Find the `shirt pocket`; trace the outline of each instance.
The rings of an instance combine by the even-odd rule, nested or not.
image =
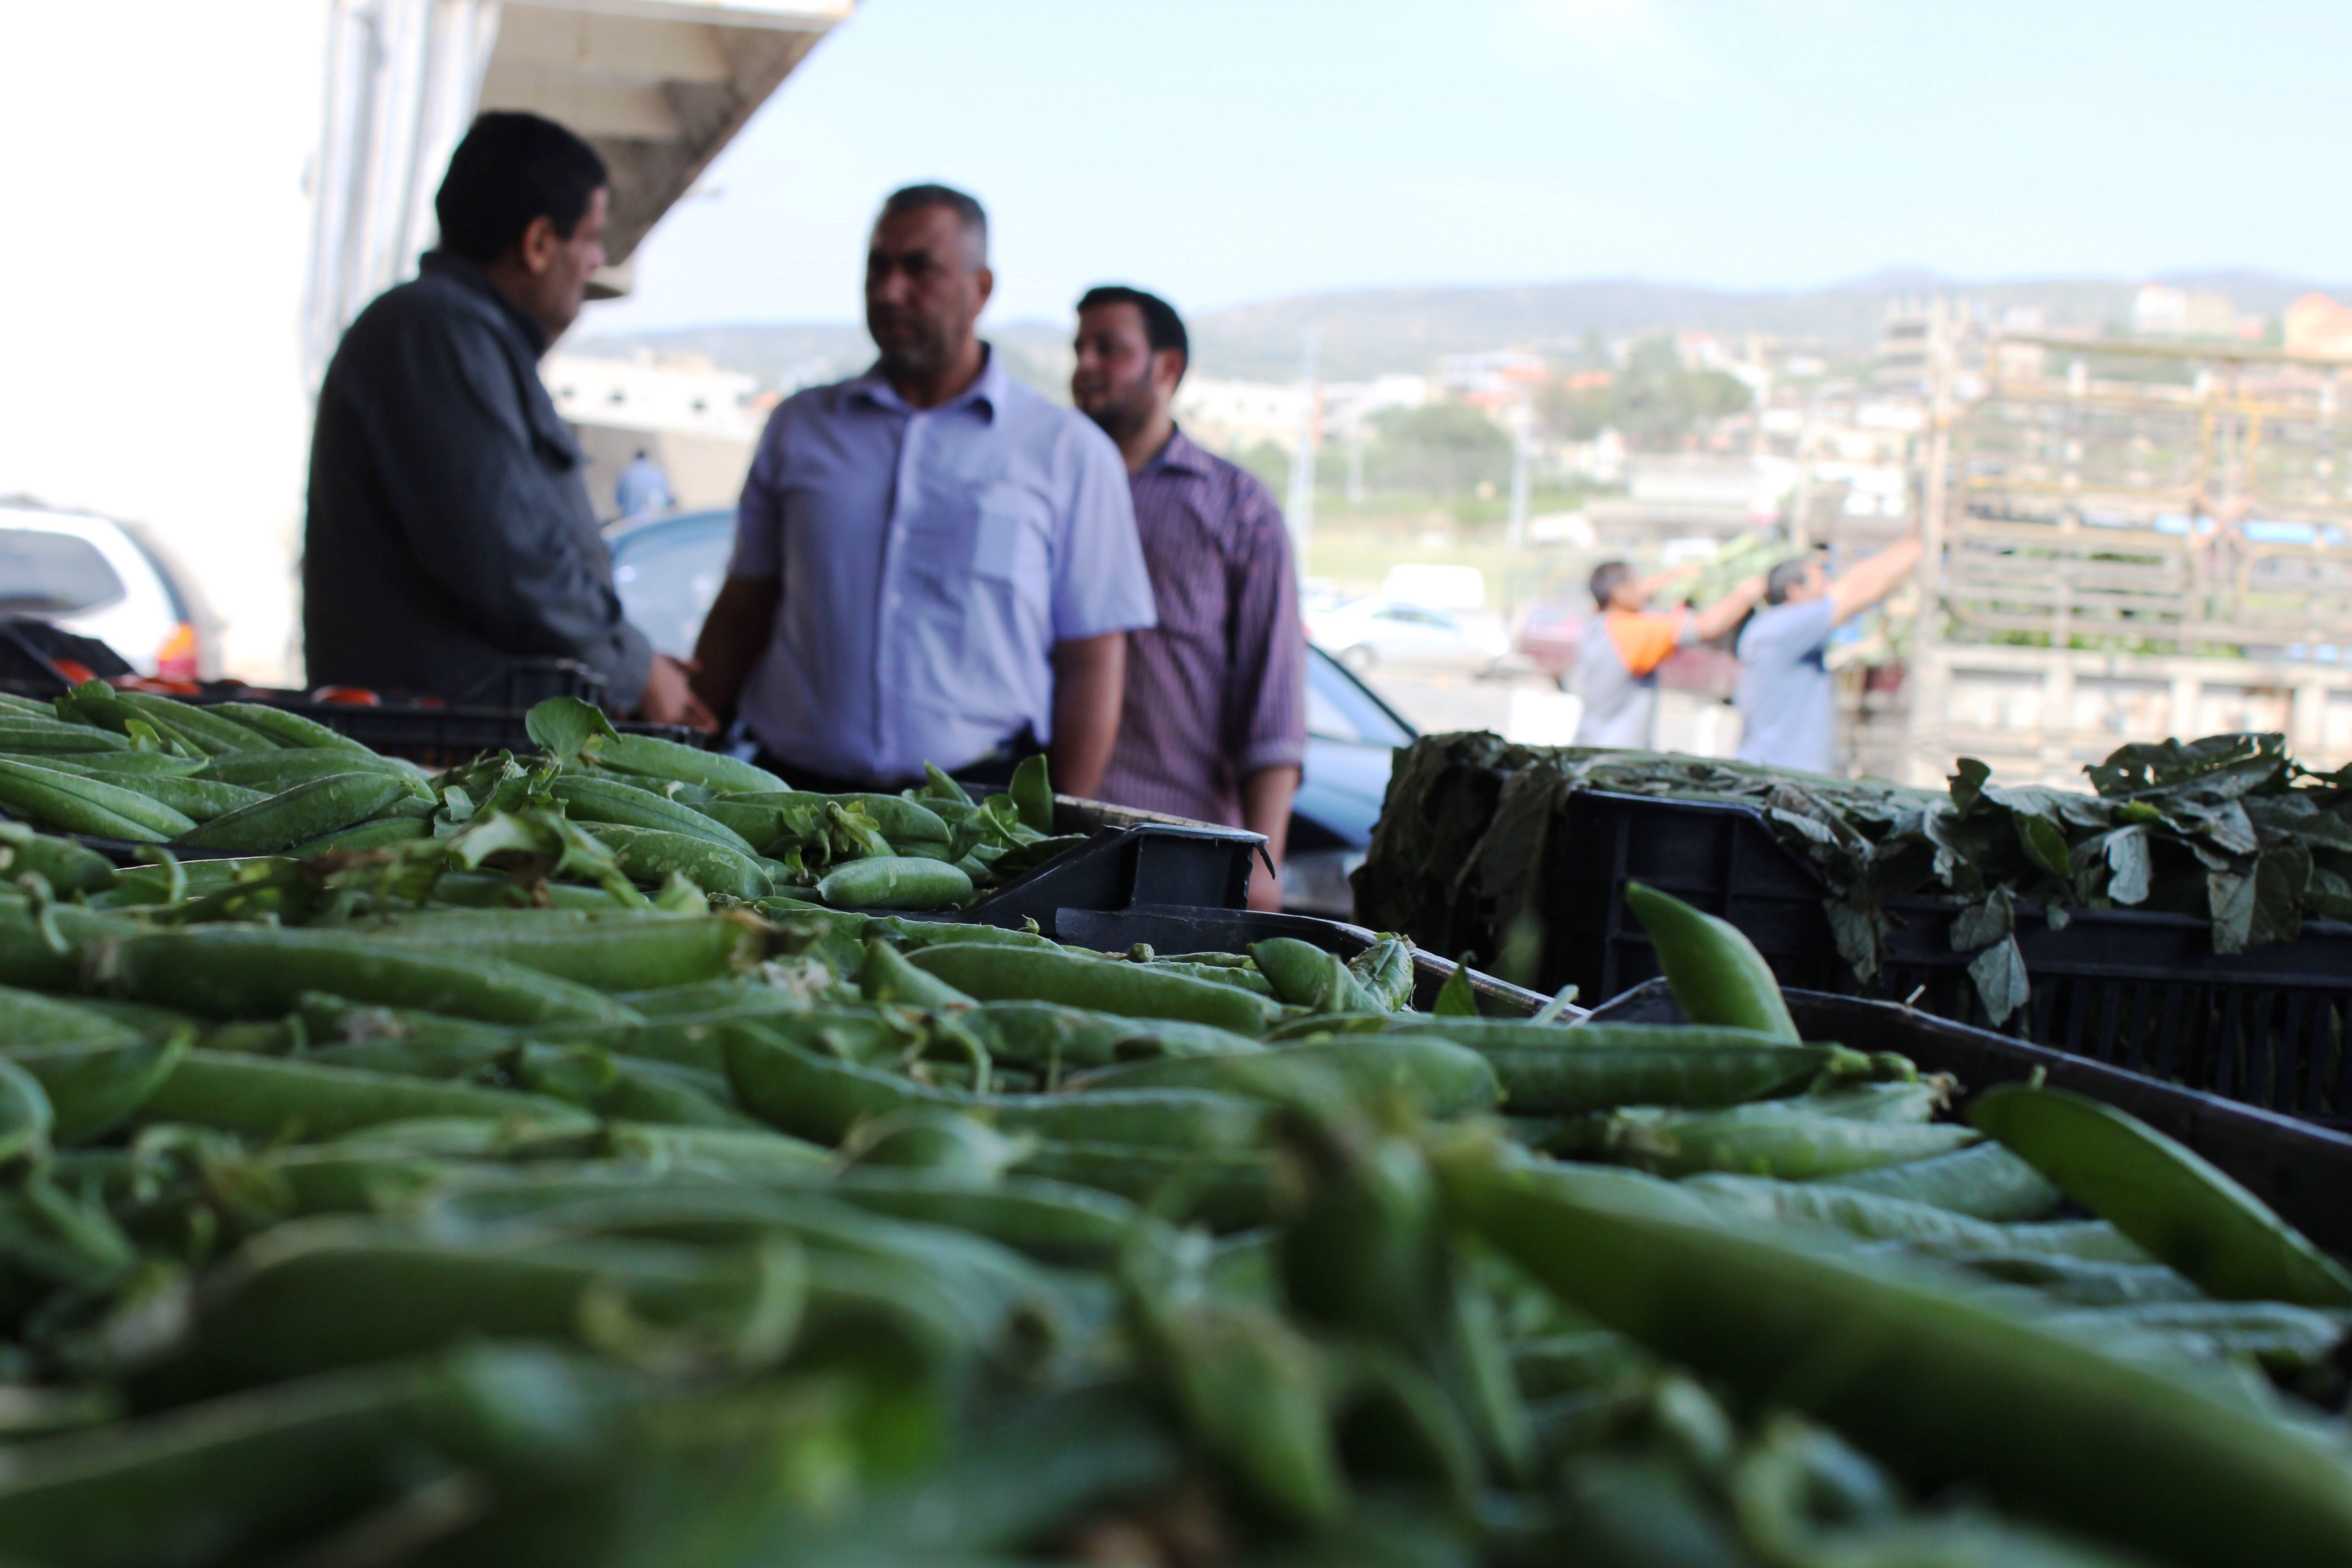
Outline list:
[[[996,484],[981,492],[976,508],[969,570],[974,577],[1012,585],[1025,597],[1034,587],[1041,602],[1049,591],[1048,510],[1041,498],[1020,487]]]

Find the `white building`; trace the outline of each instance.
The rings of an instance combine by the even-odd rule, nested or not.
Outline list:
[[[661,465],[681,510],[731,506],[739,495],[771,403],[756,398],[757,381],[750,374],[715,370],[708,360],[687,356],[658,357],[644,352],[632,360],[565,353],[552,353],[541,363],[541,376],[560,414],[576,427],[590,460],[586,482],[600,516],[612,514],[618,472],[642,449]]]
[[[10,304],[5,376],[0,376],[0,491],[147,524],[184,560],[223,622],[222,667],[248,680],[299,680],[298,562],[313,389],[343,326],[376,292],[408,277],[434,237],[430,196],[478,107],[532,109],[563,120],[598,146],[614,170],[611,289],[626,291],[629,251],[855,0],[249,0],[236,6],[18,5],[0,12],[0,50],[21,66],[0,98],[0,137],[11,149],[8,210],[16,241],[0,250],[0,289]]]

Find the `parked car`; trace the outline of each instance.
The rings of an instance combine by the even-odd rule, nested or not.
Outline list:
[[[1580,605],[1538,605],[1530,607],[1522,618],[1516,641],[1517,652],[1551,679],[1563,692],[1574,689],[1574,669],[1581,636],[1594,611]],[[1659,685],[1664,689],[1693,692],[1715,700],[1727,700],[1735,688],[1738,664],[1732,647],[1737,632],[1713,642],[1677,647],[1658,668]]]
[[[1329,649],[1350,670],[1360,675],[1381,665],[1462,668],[1482,675],[1493,672],[1509,650],[1508,638],[1493,617],[1381,598],[1362,598],[1330,608],[1308,611],[1306,617],[1309,639]]]
[[[1416,738],[1413,728],[1323,648],[1311,647],[1307,670],[1308,744],[1301,787],[1294,803],[1283,881],[1286,909],[1328,917],[1348,918],[1353,904],[1348,876],[1361,863],[1382,803],[1393,751]],[[705,615],[723,579],[733,531],[732,513],[709,510],[614,524],[605,531],[616,589],[627,615],[659,651],[688,657]]]
[[[176,574],[164,552],[133,525],[83,513],[54,510],[28,500],[0,501],[0,615],[30,616],[107,644],[140,675],[192,679],[212,673],[209,626],[194,590]]]

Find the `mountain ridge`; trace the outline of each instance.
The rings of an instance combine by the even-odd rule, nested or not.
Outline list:
[[[2143,279],[2085,277],[1973,282],[1901,266],[1814,289],[1736,290],[1630,278],[1521,284],[1402,286],[1287,296],[1195,314],[1189,320],[1196,373],[1218,377],[1280,381],[1297,379],[1307,332],[1316,334],[1318,374],[1328,379],[1362,379],[1386,372],[1427,373],[1443,355],[1515,346],[1558,353],[1572,351],[1589,331],[1608,341],[1671,328],[1698,330],[1735,338],[1752,332],[1815,345],[1833,355],[1867,353],[1890,304],[1940,293],[1995,310],[2038,309],[2050,328],[2112,329],[2128,321],[2133,296],[2147,280],[2228,296],[2241,313],[2275,317],[2292,300],[2315,290],[2347,297],[2345,288],[2247,268],[2175,272]],[[589,338],[576,351],[605,353],[635,350],[706,354],[721,366],[754,373],[765,386],[815,371],[827,377],[856,374],[871,357],[863,329],[855,322],[744,322]],[[1051,382],[1066,362],[1066,323],[1023,319],[983,324],[1025,379]]]

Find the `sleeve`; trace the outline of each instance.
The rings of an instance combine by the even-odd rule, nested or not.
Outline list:
[[[787,405],[780,405],[770,415],[739,500],[733,551],[728,569],[728,575],[760,580],[774,580],[781,576],[784,455],[783,428]]]
[[[1231,621],[1223,748],[1239,777],[1269,767],[1304,765],[1307,734],[1305,692],[1307,650],[1293,555],[1283,515],[1266,489],[1247,475],[1236,475],[1236,531],[1244,543],[1227,564]]]
[[[1669,613],[1643,612],[1606,616],[1605,629],[1626,669],[1636,678],[1648,675],[1667,658],[1685,638],[1689,618],[1685,611]]]
[[[366,409],[389,508],[415,562],[488,641],[517,656],[574,657],[600,670],[616,704],[635,706],[651,663],[650,645],[625,619],[602,564],[583,558],[583,533],[594,544],[579,475],[553,468],[540,450],[515,374],[490,330],[458,321],[409,321],[390,337],[385,374]]]
[[[1130,483],[1123,463],[1108,437],[1087,423],[1066,437],[1064,459],[1071,473],[1061,544],[1055,558],[1051,604],[1055,641],[1075,641],[1112,633],[1149,628],[1158,624],[1155,603],[1134,514]],[[1072,413],[1067,417],[1083,425],[1083,416]]]

